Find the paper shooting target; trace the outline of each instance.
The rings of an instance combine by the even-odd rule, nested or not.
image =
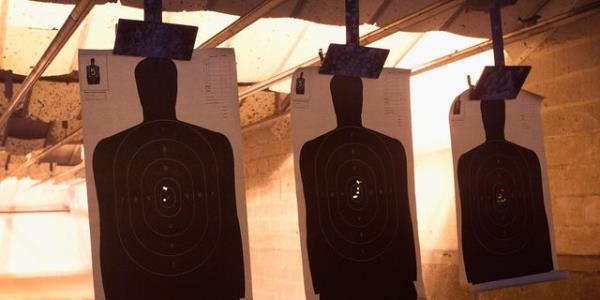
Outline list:
[[[229,140],[224,134],[178,120],[176,114],[177,91],[178,82],[176,65],[171,60],[146,58],[135,66],[135,77],[144,119],[141,123],[99,140],[93,151],[93,174],[98,205],[100,230],[100,259],[103,293],[107,299],[239,299],[245,296],[245,277],[243,248],[237,210],[233,147]]]
[[[321,299],[340,299],[351,296],[365,299],[381,295],[398,296],[406,300],[417,296],[413,283],[416,276],[415,247],[408,195],[407,158],[405,149],[400,141],[363,126],[361,120],[363,97],[361,78],[334,76],[331,80],[331,92],[337,118],[337,127],[305,143],[301,148],[299,160],[306,214],[307,248],[313,285],[316,293],[320,294]]]
[[[139,126],[127,135],[119,145],[113,161],[113,178],[120,178],[114,184],[116,197],[115,216],[117,221],[119,240],[129,258],[144,270],[163,276],[175,276],[191,272],[200,267],[210,259],[220,238],[221,232],[221,198],[233,195],[221,195],[218,179],[219,175],[217,156],[207,137],[189,126],[176,121],[158,121]]]
[[[554,271],[553,258],[549,225],[546,213],[542,175],[542,166],[536,152],[509,140],[513,135],[506,125],[507,113],[506,104],[504,100],[477,101],[465,100],[464,94],[456,100],[453,106],[462,104],[463,108],[460,112],[452,108],[450,113],[453,149],[455,157],[459,214],[461,254],[466,278],[471,285],[497,281]],[[516,101],[529,101],[529,99],[519,99],[512,103],[510,112],[515,113],[513,106],[528,107]],[[476,142],[474,138],[478,136],[478,125],[481,129],[483,143]],[[517,119],[526,120],[525,115],[515,116],[509,115],[511,123]],[[523,131],[524,140],[531,140],[530,132]],[[532,126],[524,123],[522,128],[529,128]],[[510,129],[514,129],[515,124],[510,124]],[[461,155],[459,149],[465,149]]]
[[[507,255],[518,252],[525,248],[533,239],[535,224],[539,222],[545,223],[545,219],[539,220],[535,212],[537,203],[541,197],[540,168],[534,153],[510,143],[492,142],[485,148],[466,155],[461,158],[459,172],[461,174],[460,185],[465,192],[462,209],[465,214],[475,216],[470,221],[470,229],[478,243],[489,252],[495,255]]]

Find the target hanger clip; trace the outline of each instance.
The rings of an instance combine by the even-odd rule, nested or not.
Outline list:
[[[517,0],[472,0],[467,2],[467,6],[471,9],[478,10],[489,10],[491,22],[491,28],[495,66],[486,66],[480,78],[475,86],[471,91],[470,96],[471,100],[504,100],[515,99],[519,93],[531,69],[531,66],[505,66],[503,33],[502,28],[501,9],[506,6],[515,4]]]
[[[345,0],[346,22],[346,44],[330,44],[327,51],[319,71],[322,74],[327,74],[348,76],[355,77],[378,78],[383,68],[385,62],[389,53],[388,49],[373,48],[360,46],[359,41],[359,0]]]
[[[162,22],[162,0],[144,0],[144,21],[119,19],[117,26],[117,31],[113,53],[117,55],[122,55],[187,60],[191,60],[198,28],[199,27],[165,23]]]

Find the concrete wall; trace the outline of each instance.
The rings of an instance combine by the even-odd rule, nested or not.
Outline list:
[[[557,239],[557,249],[560,253],[584,255],[600,255],[600,182],[600,17],[596,16],[562,28],[554,34],[536,51],[532,53],[524,63],[532,65],[533,69],[526,85],[527,89],[545,96],[542,111],[551,190]]]
[[[473,295],[459,285],[455,241],[456,231],[453,210],[449,214],[440,239],[450,240],[437,247],[421,248],[426,290],[429,299],[600,299],[600,17],[596,16],[564,27],[557,31],[525,60],[524,64],[532,65],[533,69],[525,88],[533,92],[546,96],[542,110],[553,207],[553,216],[560,267],[571,272],[568,280],[518,287]],[[252,271],[255,299],[303,299],[304,295],[296,202],[288,118],[268,125],[244,132],[244,144]],[[421,235],[428,233],[420,228]]]
[[[304,291],[300,244],[298,229],[298,214],[296,198],[291,143],[289,131],[289,117],[270,126],[243,133],[244,149],[246,194],[248,213],[253,290],[255,299],[304,299]]]

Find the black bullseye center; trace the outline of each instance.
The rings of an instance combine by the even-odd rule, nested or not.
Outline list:
[[[359,204],[365,201],[366,188],[365,180],[361,177],[354,177],[349,180],[346,190],[349,192],[343,194],[348,196],[347,199],[354,204]]]
[[[154,192],[154,197],[150,197],[154,203],[154,207],[161,216],[168,217],[172,217],[176,215],[180,210],[183,203],[181,202],[182,187],[176,178],[168,177],[164,177],[158,179],[153,188]]]
[[[489,153],[478,153],[474,155],[472,164],[477,167],[473,169],[472,182],[473,193],[480,195],[472,207],[465,206],[466,210],[472,210],[475,217],[474,234],[479,244],[492,253],[499,255],[507,255],[525,247],[530,237],[528,227],[532,222],[526,197],[521,196],[528,187],[523,184],[528,180],[523,176],[526,172],[526,163],[522,161],[518,153],[514,153],[512,148],[507,148],[503,154]]]
[[[160,205],[165,208],[171,208],[175,205],[176,201],[176,197],[173,188],[166,185],[163,185],[159,194],[159,197]]]

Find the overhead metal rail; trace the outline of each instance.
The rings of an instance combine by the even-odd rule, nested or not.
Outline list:
[[[215,48],[247,27],[283,3],[288,0],[265,0],[252,9],[246,14],[242,16],[215,35],[204,42],[200,46],[200,48]]]

